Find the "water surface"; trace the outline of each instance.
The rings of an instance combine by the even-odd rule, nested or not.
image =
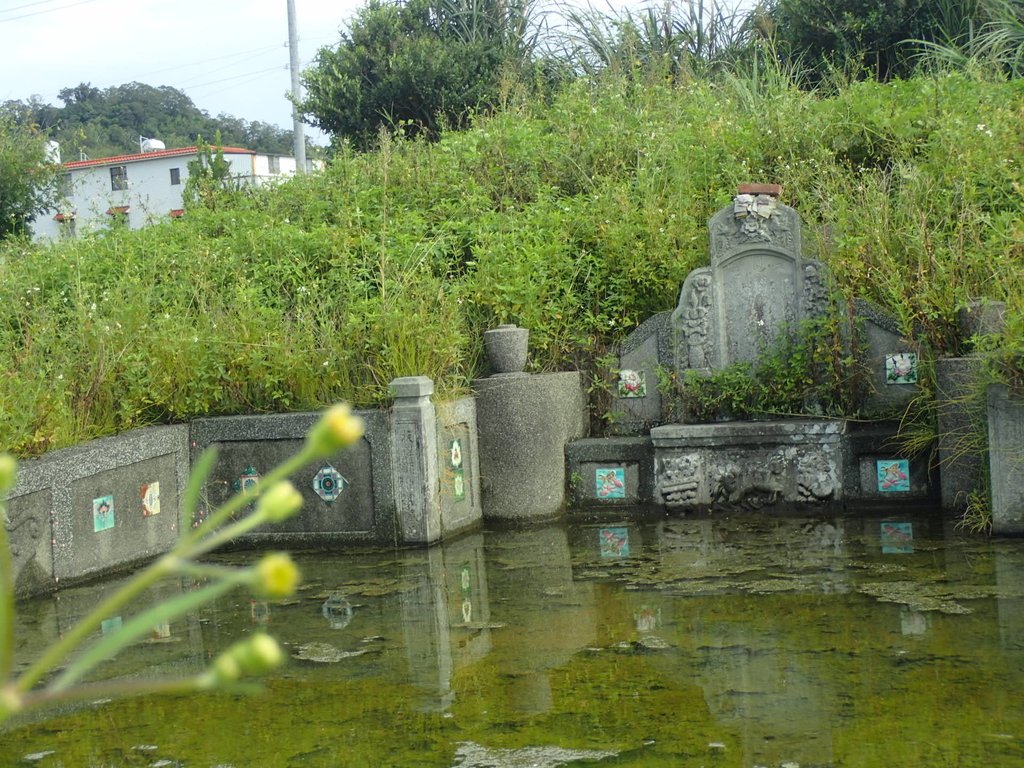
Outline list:
[[[419,766],[515,768],[530,766],[852,766],[1021,766],[1024,758],[1024,542],[970,537],[937,517],[781,518],[760,514],[730,517],[672,518],[651,522],[554,525],[523,531],[486,531],[428,550],[372,550],[297,554],[305,582],[295,599],[264,604],[241,593],[163,628],[99,670],[98,676],[182,675],[199,671],[225,646],[262,627],[276,635],[292,658],[257,694],[160,697],[97,703],[15,724],[0,734],[0,759],[13,766]],[[108,581],[23,604],[16,630],[21,663],[115,585]],[[164,596],[193,584],[167,585]]]

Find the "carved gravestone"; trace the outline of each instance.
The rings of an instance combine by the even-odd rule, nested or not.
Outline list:
[[[718,212],[710,221],[711,266],[693,270],[683,284],[679,300],[671,319],[675,370],[680,375],[687,369],[714,371],[739,362],[754,363],[786,328],[826,312],[828,301],[821,262],[801,257],[801,223],[795,210],[766,194],[738,194],[731,205]]]

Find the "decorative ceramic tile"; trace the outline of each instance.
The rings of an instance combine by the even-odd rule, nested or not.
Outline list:
[[[93,500],[93,518],[94,532],[98,532],[113,528],[115,526],[114,503],[114,499],[113,495],[107,495]]]
[[[595,493],[599,499],[618,499],[626,497],[625,479],[624,468],[598,468],[595,472]]]
[[[913,384],[918,382],[918,361],[916,353],[893,353],[886,356],[885,360],[887,384]]]
[[[254,493],[261,476],[253,466],[249,465],[233,484],[233,487],[236,493],[240,493],[247,494]]]
[[[332,466],[328,464],[323,466],[314,477],[313,482],[313,489],[325,502],[333,502],[349,485],[349,481],[345,478]]]
[[[877,481],[878,492],[910,492],[909,461],[904,459],[886,459],[876,461]]]
[[[880,525],[880,535],[882,552],[886,554],[903,553],[910,553],[914,552],[913,543],[913,535],[912,522],[895,522],[883,521]]]
[[[629,546],[629,532],[627,528],[621,527],[607,528],[600,529],[598,534],[601,557],[628,557],[630,553]]]
[[[101,633],[104,636],[121,628],[123,624],[123,618],[119,615],[103,620],[100,625]]]
[[[166,640],[172,637],[170,621],[165,621],[155,625],[151,632],[150,639],[153,641]]]
[[[454,469],[452,472],[452,483],[453,499],[456,501],[461,501],[465,499],[465,487],[464,470],[460,469]]]
[[[461,565],[459,575],[461,593],[465,596],[469,595],[471,591],[471,567],[468,562]]]
[[[468,624],[472,621],[473,609],[471,599],[467,598],[463,600],[461,607],[462,618],[464,623]]]
[[[141,485],[140,493],[142,501],[142,513],[144,517],[148,517],[156,515],[160,513],[160,490],[159,481]]]
[[[451,440],[449,453],[450,457],[450,464],[452,468],[461,468],[463,463],[462,443],[458,438]]]
[[[619,370],[618,397],[623,398],[638,398],[646,396],[646,387],[645,372],[634,370]]]

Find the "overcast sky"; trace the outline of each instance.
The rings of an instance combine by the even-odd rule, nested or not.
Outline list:
[[[291,107],[285,96],[290,89],[287,16],[287,0],[248,0],[239,3],[222,0],[169,0],[145,3],[116,0],[0,0],[0,100],[26,100],[37,94],[44,102],[60,106],[57,91],[86,82],[100,89],[136,81],[154,86],[170,86],[186,92],[197,106],[213,116],[224,113],[249,121],[260,121],[291,128]],[[301,67],[309,66],[320,46],[334,45],[363,0],[295,0]],[[643,0],[604,0],[593,4],[598,8],[647,6]],[[326,141],[308,127],[307,132],[318,144]],[[586,0],[572,0],[573,4],[587,6]]]

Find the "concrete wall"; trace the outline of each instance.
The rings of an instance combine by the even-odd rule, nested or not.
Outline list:
[[[302,495],[305,503],[300,513],[281,523],[261,528],[245,537],[245,543],[263,543],[294,547],[345,541],[396,542],[396,526],[392,483],[388,413],[379,411],[359,411],[366,425],[366,433],[359,443],[324,460],[307,465],[289,478]],[[193,462],[206,447],[216,447],[219,459],[204,487],[201,515],[219,506],[248,482],[258,482],[261,476],[299,451],[309,429],[319,418],[318,412],[257,416],[234,416],[194,421],[191,426],[191,448]],[[325,490],[323,478],[330,478]]]
[[[53,452],[39,459],[20,462],[18,481],[8,498],[8,512],[17,597],[55,589],[61,581],[72,581],[129,565],[167,551],[177,539],[179,530],[178,497],[186,482],[188,470],[188,427],[182,426],[143,428],[118,437],[95,440],[85,445]]]
[[[185,425],[141,429],[19,463],[18,481],[6,500],[17,597],[21,599],[149,559],[173,548],[183,527],[189,528],[247,484],[260,482],[260,477],[297,452],[319,413],[204,418]],[[431,401],[432,381],[416,376],[417,390],[414,408],[402,410],[399,397],[393,409],[359,411],[367,430],[357,445],[296,471],[290,479],[304,497],[304,508],[288,521],[256,530],[236,542],[240,546],[318,547],[352,543],[430,544],[478,525],[482,517],[475,399],[469,397],[435,406]],[[209,447],[217,448],[218,458],[202,489],[198,511],[186,519],[178,504],[192,464]]]

